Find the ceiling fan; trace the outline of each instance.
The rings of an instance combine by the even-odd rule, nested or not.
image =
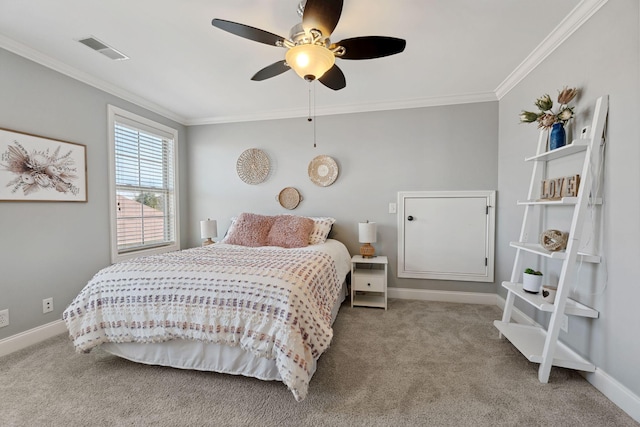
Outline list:
[[[213,19],[212,25],[225,31],[247,39],[273,46],[287,48],[285,59],[276,62],[260,70],[251,79],[255,81],[261,81],[281,74],[293,68],[298,75],[308,81],[317,80],[330,89],[339,90],[346,86],[345,75],[335,63],[336,58],[356,60],[371,59],[392,55],[402,52],[406,45],[406,41],[398,38],[382,36],[368,36],[345,39],[332,44],[329,37],[337,25],[342,12],[343,0],[303,0],[298,7],[298,13],[302,15],[302,22],[292,27],[288,39],[266,31],[246,25],[221,19]]]

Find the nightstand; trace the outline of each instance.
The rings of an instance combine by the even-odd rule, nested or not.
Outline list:
[[[386,256],[378,256],[371,258],[364,258],[360,255],[354,255],[351,261],[351,306],[358,306],[377,307],[387,309],[387,271],[388,261]]]

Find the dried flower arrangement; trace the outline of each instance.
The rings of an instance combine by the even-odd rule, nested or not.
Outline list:
[[[570,119],[574,117],[574,107],[567,105],[574,99],[578,93],[578,88],[567,88],[566,86],[559,92],[557,100],[559,106],[556,112],[552,111],[553,106],[553,102],[548,94],[546,94],[536,100],[535,104],[539,111],[538,113],[523,110],[520,114],[520,119],[521,123],[530,123],[537,122],[539,128],[549,129],[555,123],[559,123],[566,124]]]
[[[60,156],[60,145],[51,154],[50,151],[33,150],[30,154],[16,139],[15,146],[8,146],[7,151],[0,156],[0,160],[7,163],[0,165],[14,174],[15,178],[7,183],[6,187],[12,187],[12,194],[21,189],[25,196],[42,189],[54,189],[56,192],[78,194],[79,188],[71,182],[78,179],[77,170],[71,157],[72,150]]]

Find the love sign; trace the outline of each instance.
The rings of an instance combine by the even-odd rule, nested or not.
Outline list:
[[[577,197],[580,180],[580,176],[577,175],[558,178],[546,179],[542,181],[540,196],[541,200],[558,200],[564,197]]]

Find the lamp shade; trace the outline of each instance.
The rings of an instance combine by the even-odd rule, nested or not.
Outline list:
[[[358,228],[359,232],[359,243],[372,243],[376,242],[377,227],[375,222],[368,222],[364,223],[360,223]]]
[[[287,63],[301,78],[313,80],[318,79],[327,71],[332,68],[335,62],[335,54],[325,47],[313,44],[301,44],[291,48],[286,52],[285,57]]]
[[[203,239],[207,239],[217,237],[217,221],[208,219],[206,220],[200,221],[201,237]]]

